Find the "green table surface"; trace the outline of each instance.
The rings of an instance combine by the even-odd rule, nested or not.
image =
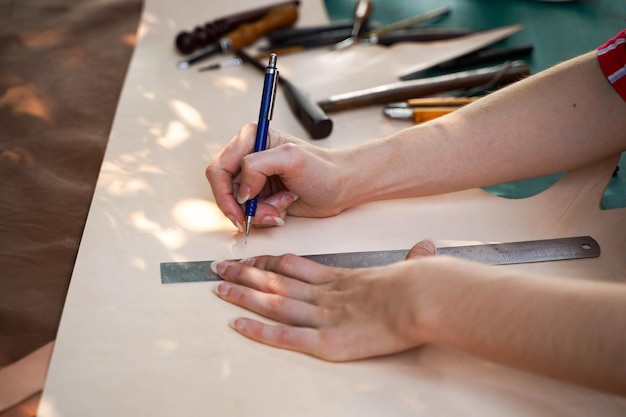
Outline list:
[[[448,0],[444,1],[426,0],[371,0],[374,5],[371,18],[378,23],[387,24],[444,6],[450,7],[451,11],[449,15],[432,23],[432,26],[477,29],[486,29],[514,24],[523,24],[523,30],[497,45],[512,46],[530,44],[534,46],[533,54],[525,59],[534,74],[555,64],[594,49],[626,27],[626,0],[583,0],[567,2],[545,2],[534,0]],[[488,187],[487,191],[508,198],[524,198],[545,190],[560,178],[562,173]],[[601,204],[602,209],[626,207],[626,152],[620,159],[621,170],[617,171],[607,188]],[[329,15],[334,20],[350,19],[357,0],[325,0]]]

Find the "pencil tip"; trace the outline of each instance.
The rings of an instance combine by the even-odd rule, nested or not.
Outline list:
[[[246,245],[248,236],[249,236],[252,223],[252,216],[246,216],[245,232],[245,236],[244,245],[245,243]]]

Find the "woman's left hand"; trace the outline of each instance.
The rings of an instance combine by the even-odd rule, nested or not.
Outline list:
[[[436,249],[430,241],[422,241],[414,246],[407,257],[408,261],[377,268],[347,269],[330,267],[293,255],[254,257],[241,262],[231,261],[216,262],[211,266],[224,281],[215,288],[219,297],[277,322],[277,324],[268,324],[249,318],[237,318],[232,324],[234,329],[248,338],[273,346],[302,352],[330,361],[344,361],[382,355],[406,350],[425,343],[427,330],[421,327],[420,306],[420,257],[433,255]]]

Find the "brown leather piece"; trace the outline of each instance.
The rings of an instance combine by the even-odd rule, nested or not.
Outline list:
[[[41,397],[41,393],[37,393],[26,399],[15,406],[5,411],[0,412],[0,417],[31,417],[36,416],[37,410]]]
[[[28,2],[0,0],[0,367],[13,363],[55,338],[75,259],[120,92],[132,52],[142,4],[141,0],[35,0]]]

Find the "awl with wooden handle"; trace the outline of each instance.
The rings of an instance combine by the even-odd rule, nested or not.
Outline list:
[[[243,24],[223,37],[217,42],[201,50],[187,59],[178,63],[178,69],[184,69],[188,68],[193,64],[216,54],[240,49],[253,43],[268,32],[293,25],[298,20],[298,9],[296,5],[292,4],[288,4],[276,8],[260,19],[255,22]]]
[[[260,19],[277,7],[287,4],[292,4],[299,5],[299,0],[291,0],[275,4],[247,10],[237,13],[225,16],[195,27],[192,31],[182,31],[178,33],[175,39],[175,47],[181,54],[188,55],[196,50],[218,41],[222,37],[234,30],[244,23],[248,23],[256,21]]]
[[[514,82],[522,78],[530,73],[528,65],[522,61],[513,61],[501,65],[474,70],[463,71],[450,74],[407,81],[398,82],[342,94],[335,95],[318,103],[323,110],[328,113],[357,108],[372,105],[385,104],[396,101],[402,101],[417,97],[423,97],[454,90],[482,87],[490,87]]]

